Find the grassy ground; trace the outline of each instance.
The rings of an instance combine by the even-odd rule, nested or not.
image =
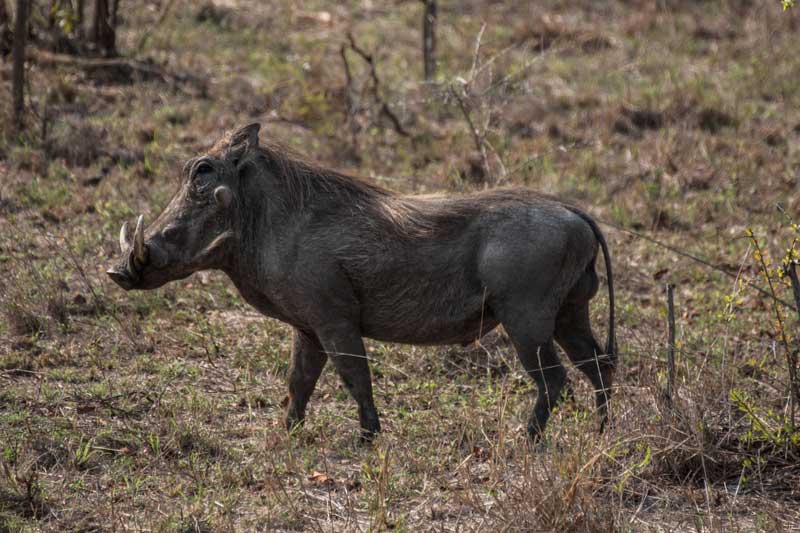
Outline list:
[[[767,289],[747,228],[775,265],[794,241],[787,217],[800,218],[800,58],[795,51],[799,14],[770,4],[739,1],[586,3],[441,1],[437,77],[432,83],[421,82],[419,2],[262,2],[243,0],[213,3],[122,2],[119,48],[139,69],[131,72],[31,48],[29,131],[18,136],[4,126],[0,146],[0,531],[131,530],[187,531],[322,530],[790,531],[800,529],[800,441],[787,412],[788,367],[771,300],[747,284]],[[105,278],[120,225],[141,212],[151,221],[172,195],[183,160],[207,148],[224,129],[258,119],[262,132],[319,161],[402,192],[461,191],[486,187],[487,175],[456,93],[487,142],[489,172],[503,184],[525,184],[583,205],[598,218],[703,258],[738,280],[612,226],[604,226],[614,257],[621,359],[610,429],[596,433],[588,384],[570,368],[578,399],[557,409],[541,447],[529,447],[524,429],[534,390],[500,331],[471,347],[422,348],[367,342],[385,431],[371,448],[358,445],[355,406],[331,370],[322,375],[305,428],[288,436],[281,423],[290,336],[288,327],[254,313],[218,273],[202,273],[150,293],[124,293]],[[678,351],[673,407],[666,401],[665,283],[675,283]],[[348,33],[374,57],[379,83],[375,93],[365,60],[346,49],[352,81],[348,87],[340,49]],[[10,112],[10,63],[0,63],[2,124]],[[797,349],[797,312],[779,307],[790,350]],[[593,308],[598,337],[605,336],[606,303],[602,291]],[[384,101],[401,121],[403,135],[379,109]],[[772,272],[778,297],[791,302],[791,292]],[[484,21],[480,52],[475,62],[475,43]]]

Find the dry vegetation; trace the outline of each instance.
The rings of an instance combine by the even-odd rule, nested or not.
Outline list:
[[[787,351],[797,350],[798,316],[750,286],[768,290],[748,229],[775,266],[795,242],[788,218],[800,219],[800,59],[796,49],[800,14],[775,2],[724,1],[490,2],[448,0],[439,2],[438,75],[432,83],[422,83],[420,2],[130,1],[121,2],[118,48],[128,57],[108,62],[55,54],[43,39],[31,47],[28,131],[0,134],[0,531],[174,530],[178,531],[319,530],[791,531],[800,529],[800,417],[789,420]],[[125,294],[104,277],[121,223],[142,211],[151,221],[170,196],[183,160],[208,146],[222,130],[254,120],[264,123],[263,132],[315,159],[403,192],[460,191],[483,187],[488,182],[523,184],[572,200],[602,219],[705,259],[734,278],[610,225],[604,226],[614,254],[622,356],[610,429],[595,432],[589,385],[571,369],[577,400],[557,409],[541,447],[529,447],[524,429],[534,390],[501,332],[467,349],[368,344],[385,431],[371,448],[358,445],[355,406],[330,369],[322,378],[303,429],[289,436],[282,427],[282,402],[290,341],[288,327],[255,314],[218,273],[202,273],[154,292]],[[667,374],[664,284],[676,284],[677,376],[672,407],[665,396]],[[10,63],[0,63],[0,124],[9,124]],[[792,304],[791,292],[774,270],[770,274],[778,297]],[[599,295],[593,308],[600,336],[604,333],[605,300]],[[373,58],[376,79],[351,43]],[[476,63],[474,41],[486,22]],[[787,340],[775,329],[778,308]]]

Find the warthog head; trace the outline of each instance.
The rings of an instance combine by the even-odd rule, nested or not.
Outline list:
[[[235,181],[238,176],[238,167],[242,156],[258,146],[259,124],[252,124],[236,131],[215,146],[209,154],[191,159],[184,166],[180,187],[165,209],[149,227],[145,227],[143,215],[139,217],[132,237],[127,221],[121,228],[119,239],[122,257],[107,273],[115,283],[124,289],[154,289],[170,281],[184,278],[199,270],[224,268],[237,239],[236,217],[232,215],[237,203]]]

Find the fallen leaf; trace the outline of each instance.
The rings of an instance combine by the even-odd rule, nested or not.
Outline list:
[[[334,479],[326,474],[316,471],[314,471],[308,479],[313,484],[317,486],[329,489],[334,487],[335,483]]]

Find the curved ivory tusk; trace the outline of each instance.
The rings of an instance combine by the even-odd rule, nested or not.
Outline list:
[[[128,250],[130,246],[129,233],[129,225],[127,221],[122,225],[119,236],[119,242],[120,248],[122,253],[124,253]]]
[[[144,228],[143,215],[140,215],[138,219],[134,235],[134,257],[140,264],[144,264],[146,261],[146,251],[144,241]]]

